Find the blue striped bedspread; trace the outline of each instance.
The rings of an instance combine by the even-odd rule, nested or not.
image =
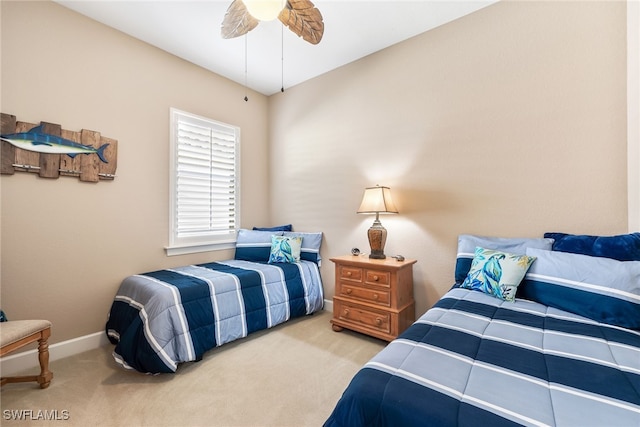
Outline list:
[[[457,288],[444,295],[438,303],[364,366],[354,377],[324,426],[505,426],[518,425],[541,426],[609,426],[613,427],[640,426],[640,332],[595,322],[580,316],[517,298],[515,303],[502,301],[479,292]]]
[[[323,290],[319,269],[315,263],[307,261],[288,264],[273,264],[234,260],[229,260],[156,271],[127,277],[122,283],[114,299],[106,326],[107,337],[116,345],[113,354],[116,362],[124,367],[146,373],[174,373],[180,363],[198,360],[210,349],[246,336],[256,331],[273,327],[290,319],[314,313],[323,308]]]

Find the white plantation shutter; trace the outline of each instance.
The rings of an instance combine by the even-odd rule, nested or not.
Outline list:
[[[170,247],[198,247],[187,251],[212,250],[208,245],[234,242],[238,225],[239,211],[239,169],[238,164],[239,142],[239,128],[173,109],[171,113],[172,162],[171,185],[171,222]]]

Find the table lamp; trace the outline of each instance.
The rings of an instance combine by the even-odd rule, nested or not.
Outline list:
[[[368,230],[368,238],[371,250],[369,258],[376,259],[385,259],[384,248],[386,242],[387,232],[380,222],[379,217],[379,213],[399,213],[393,202],[391,195],[390,187],[378,186],[366,188],[363,197],[362,201],[357,213],[375,213],[376,217],[373,224]]]

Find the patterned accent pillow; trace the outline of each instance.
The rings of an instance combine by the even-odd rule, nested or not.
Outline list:
[[[294,263],[300,261],[300,256],[302,241],[302,237],[278,236],[273,236],[272,239],[271,251],[268,263]]]
[[[518,255],[505,252],[477,247],[475,251],[470,271],[460,287],[475,290],[483,292],[500,299],[507,301],[514,301],[517,289],[530,266],[536,258],[532,256],[522,255]]]
[[[507,252],[512,254],[525,255],[527,248],[533,248],[551,250],[554,240],[551,238],[508,238],[481,236],[475,235],[463,234],[458,237],[458,247],[456,259],[455,274],[455,280],[456,284],[462,283],[468,274],[474,255],[475,248],[480,247]]]

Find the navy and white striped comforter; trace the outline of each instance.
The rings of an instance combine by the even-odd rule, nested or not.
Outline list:
[[[412,326],[364,366],[355,376],[327,421],[325,426],[502,426],[513,425],[552,426],[640,426],[640,332],[595,322],[580,316],[532,302],[518,299],[513,303],[502,301],[482,293],[458,288],[450,291]]]
[[[252,332],[272,327],[293,318],[313,313],[323,308],[323,288],[318,267],[314,262],[305,261],[289,264],[272,264],[230,260],[157,271],[128,277],[122,283],[114,299],[106,327],[108,338],[115,344],[114,359],[124,367],[148,373],[175,372],[179,363],[199,360],[207,350],[246,336]]]

